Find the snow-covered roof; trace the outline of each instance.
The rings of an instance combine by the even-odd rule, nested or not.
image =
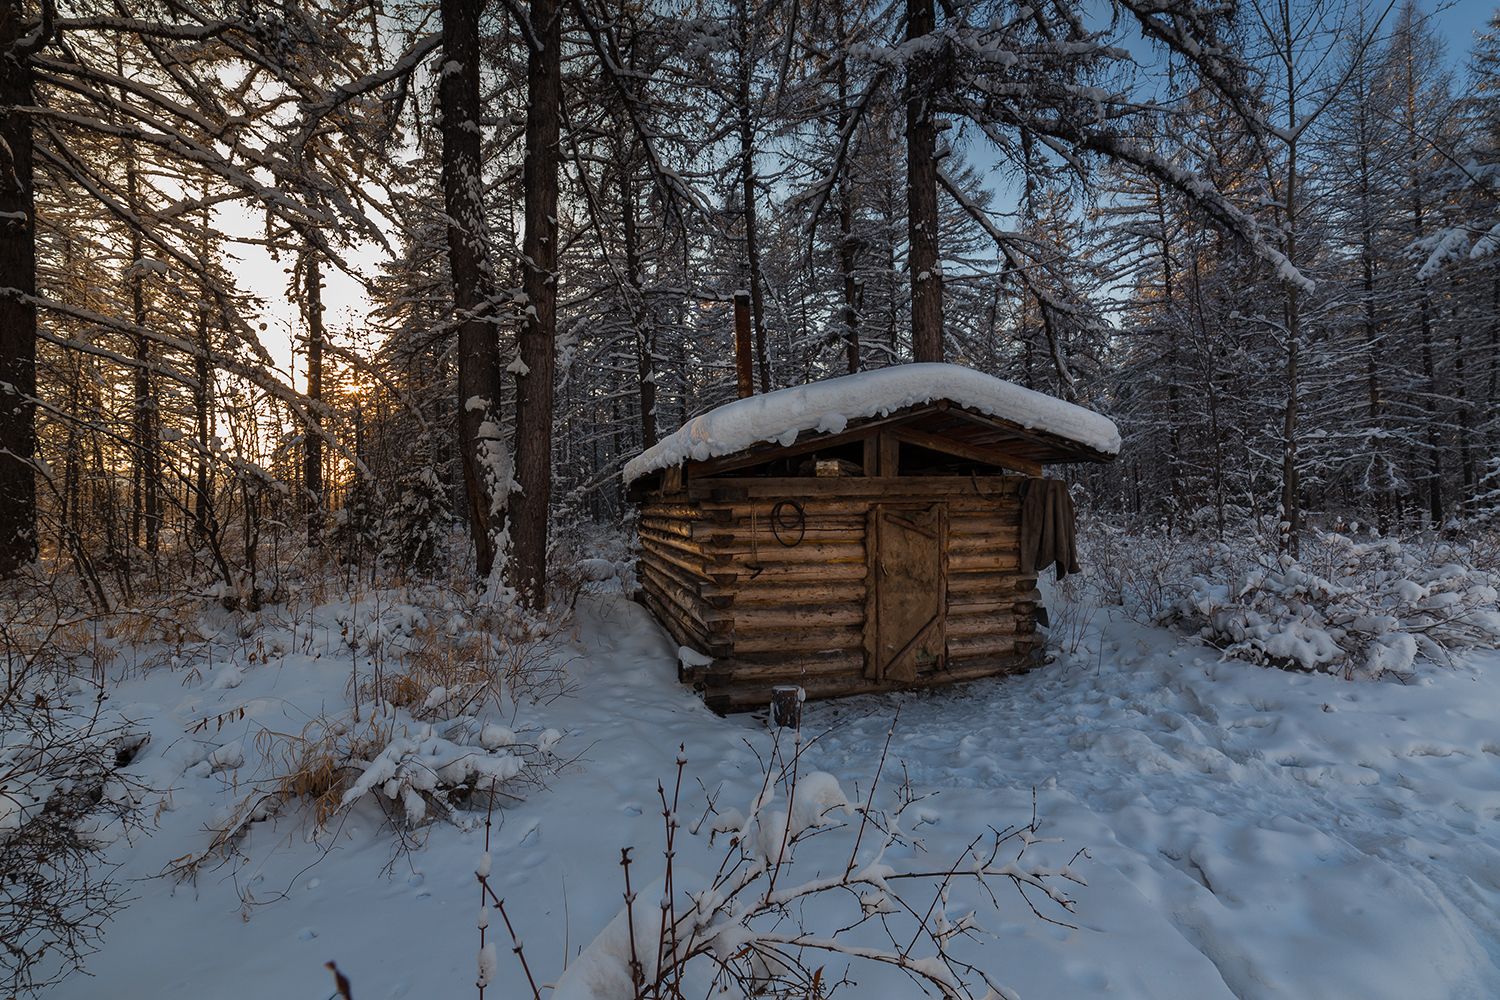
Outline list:
[[[1048,432],[1113,457],[1119,453],[1121,438],[1115,423],[1100,414],[964,366],[929,363],[902,365],[835,378],[737,400],[700,415],[626,464],[622,474],[627,482],[686,460],[702,461],[740,451],[762,441],[791,446],[803,430],[840,434],[851,421],[884,416],[904,408],[944,400],[1028,429]]]

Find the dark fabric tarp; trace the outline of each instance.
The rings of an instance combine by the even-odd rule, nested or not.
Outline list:
[[[1068,573],[1079,573],[1081,568],[1077,562],[1075,512],[1066,483],[1057,480],[1033,478],[1029,483],[1023,502],[1020,529],[1020,571],[1023,576],[1033,576],[1055,562],[1057,579],[1062,580]]]

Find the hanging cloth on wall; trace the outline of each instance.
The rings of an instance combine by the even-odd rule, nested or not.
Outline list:
[[[1056,564],[1056,578],[1060,580],[1070,573],[1082,571],[1077,561],[1075,513],[1066,483],[1052,479],[1032,478],[1028,482],[1022,508],[1020,531],[1020,572],[1023,577],[1033,576],[1050,565]]]

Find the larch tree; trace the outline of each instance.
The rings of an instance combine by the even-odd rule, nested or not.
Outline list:
[[[441,3],[443,56],[438,85],[441,112],[442,180],[447,227],[447,254],[457,328],[457,378],[459,441],[470,531],[476,554],[476,570],[481,579],[490,579],[505,563],[506,507],[513,480],[511,458],[502,433],[499,411],[502,390],[496,322],[497,294],[483,201],[480,82],[481,66],[480,16],[484,0],[445,0]]]

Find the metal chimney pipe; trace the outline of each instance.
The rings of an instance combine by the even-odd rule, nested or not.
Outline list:
[[[739,399],[754,395],[753,378],[753,361],[750,305],[751,299],[749,291],[739,290],[734,293],[735,347]]]

